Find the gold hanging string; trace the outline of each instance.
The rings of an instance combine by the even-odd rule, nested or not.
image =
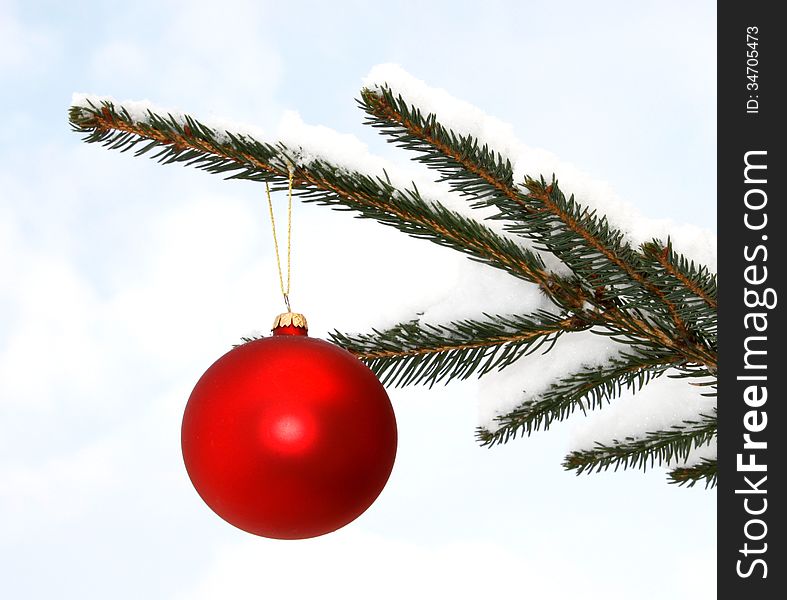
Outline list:
[[[292,312],[289,299],[291,275],[291,239],[292,217],[292,194],[293,172],[290,168],[288,180],[288,198],[287,221],[287,269],[286,288],[284,282],[279,251],[274,214],[269,185],[265,181],[266,194],[268,203],[274,243],[281,292],[288,312]]]

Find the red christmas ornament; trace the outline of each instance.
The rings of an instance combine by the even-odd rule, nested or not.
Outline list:
[[[272,336],[238,346],[217,360],[201,377],[188,400],[183,419],[181,440],[184,460],[190,479],[201,497],[213,511],[231,524],[252,534],[279,539],[300,539],[318,536],[338,529],[361,515],[379,495],[391,474],[397,446],[397,431],[394,413],[387,394],[375,375],[349,352],[323,340],[308,337],[304,317],[287,312],[278,318]]]

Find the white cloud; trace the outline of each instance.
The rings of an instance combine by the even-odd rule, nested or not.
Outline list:
[[[38,255],[24,257],[17,254],[17,258],[22,260],[23,275],[14,281],[15,321],[7,325],[8,329],[0,355],[0,404],[7,406],[29,406],[33,403],[43,402],[51,405],[69,392],[89,397],[89,391],[96,391],[96,375],[101,372],[106,355],[102,351],[101,341],[96,335],[97,304],[90,291],[68,262]]]
[[[145,76],[150,66],[145,51],[138,45],[128,41],[120,40],[112,40],[94,52],[91,61],[91,69],[94,77],[100,79],[117,77],[126,79],[131,78],[137,79]]]
[[[0,462],[0,474],[3,484],[0,488],[0,521],[7,543],[30,537],[37,538],[42,531],[87,517],[116,489],[124,474],[118,470],[117,451],[118,440],[104,439],[98,442],[86,445],[71,453],[55,455],[41,462],[32,465],[19,462]]]
[[[4,71],[17,71],[23,69],[35,71],[41,63],[49,60],[54,56],[57,46],[57,40],[52,31],[42,26],[29,26],[18,19],[14,14],[14,7],[4,2],[0,7],[0,74]]]
[[[239,0],[228,0],[219,7],[213,2],[172,2],[155,7],[156,17],[149,27],[160,35],[155,36],[112,39],[93,51],[91,62],[93,80],[103,87],[88,92],[134,99],[153,98],[157,105],[177,106],[185,112],[205,117],[232,117],[238,120],[261,124],[276,118],[281,109],[276,97],[282,70],[281,58],[268,33],[268,3]],[[112,26],[124,27],[139,9],[136,5],[128,5],[113,16]]]
[[[420,544],[387,538],[357,529],[336,532],[331,540],[325,537],[291,543],[254,539],[248,539],[218,548],[213,561],[195,586],[175,597],[179,600],[211,600],[222,597],[245,600],[273,597],[300,599],[321,597],[330,598],[397,600],[404,598],[453,598],[458,600],[493,596],[511,592],[511,578],[524,596],[546,600],[579,597],[589,600],[627,597],[625,591],[614,581],[577,563],[572,562],[572,577],[565,577],[563,568],[550,553],[541,553],[537,547],[517,552],[498,543],[472,541],[447,544]]]

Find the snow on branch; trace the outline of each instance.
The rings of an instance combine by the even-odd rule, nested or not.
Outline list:
[[[559,180],[561,188],[574,195],[581,204],[606,216],[610,222],[624,234],[624,239],[634,248],[657,237],[665,241],[669,236],[678,250],[687,257],[705,265],[712,271],[716,270],[716,237],[712,233],[697,227],[673,222],[666,219],[647,219],[635,207],[619,198],[610,184],[592,177],[573,164],[562,160],[547,150],[530,147],[518,140],[511,125],[489,115],[473,105],[452,96],[445,90],[432,87],[408,73],[396,64],[383,64],[373,67],[363,82],[365,88],[379,92],[385,87],[409,104],[419,109],[424,116],[434,114],[442,126],[458,134],[469,135],[478,141],[479,146],[486,145],[512,164],[515,184],[521,185],[527,176],[535,178],[541,176],[548,181],[555,175]]]

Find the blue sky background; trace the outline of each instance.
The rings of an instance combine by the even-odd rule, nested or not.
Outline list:
[[[365,126],[354,102],[362,79],[373,65],[389,61],[510,123],[525,144],[546,148],[610,184],[648,217],[669,218],[711,229],[716,227],[715,2],[291,2],[0,2],[0,451],[0,595],[4,598],[313,598],[473,597],[496,594],[540,598],[715,598],[715,492],[668,487],[661,471],[613,473],[577,478],[559,467],[570,437],[570,423],[490,451],[474,442],[476,382],[391,392],[400,428],[399,454],[392,478],[376,504],[354,524],[334,534],[306,542],[287,543],[255,538],[228,526],[201,503],[183,469],[179,446],[180,417],[192,386],[208,365],[251,329],[264,329],[279,310],[270,236],[260,187],[84,145],[67,126],[66,111],[74,91],[148,100],[204,117],[221,116],[274,130],[283,110],[296,109],[305,121],[357,135],[379,154],[402,161],[407,157]],[[333,328],[363,330],[375,315],[444,294],[467,267],[464,257],[381,226],[314,206],[297,206],[293,261],[298,303],[318,336]]]

